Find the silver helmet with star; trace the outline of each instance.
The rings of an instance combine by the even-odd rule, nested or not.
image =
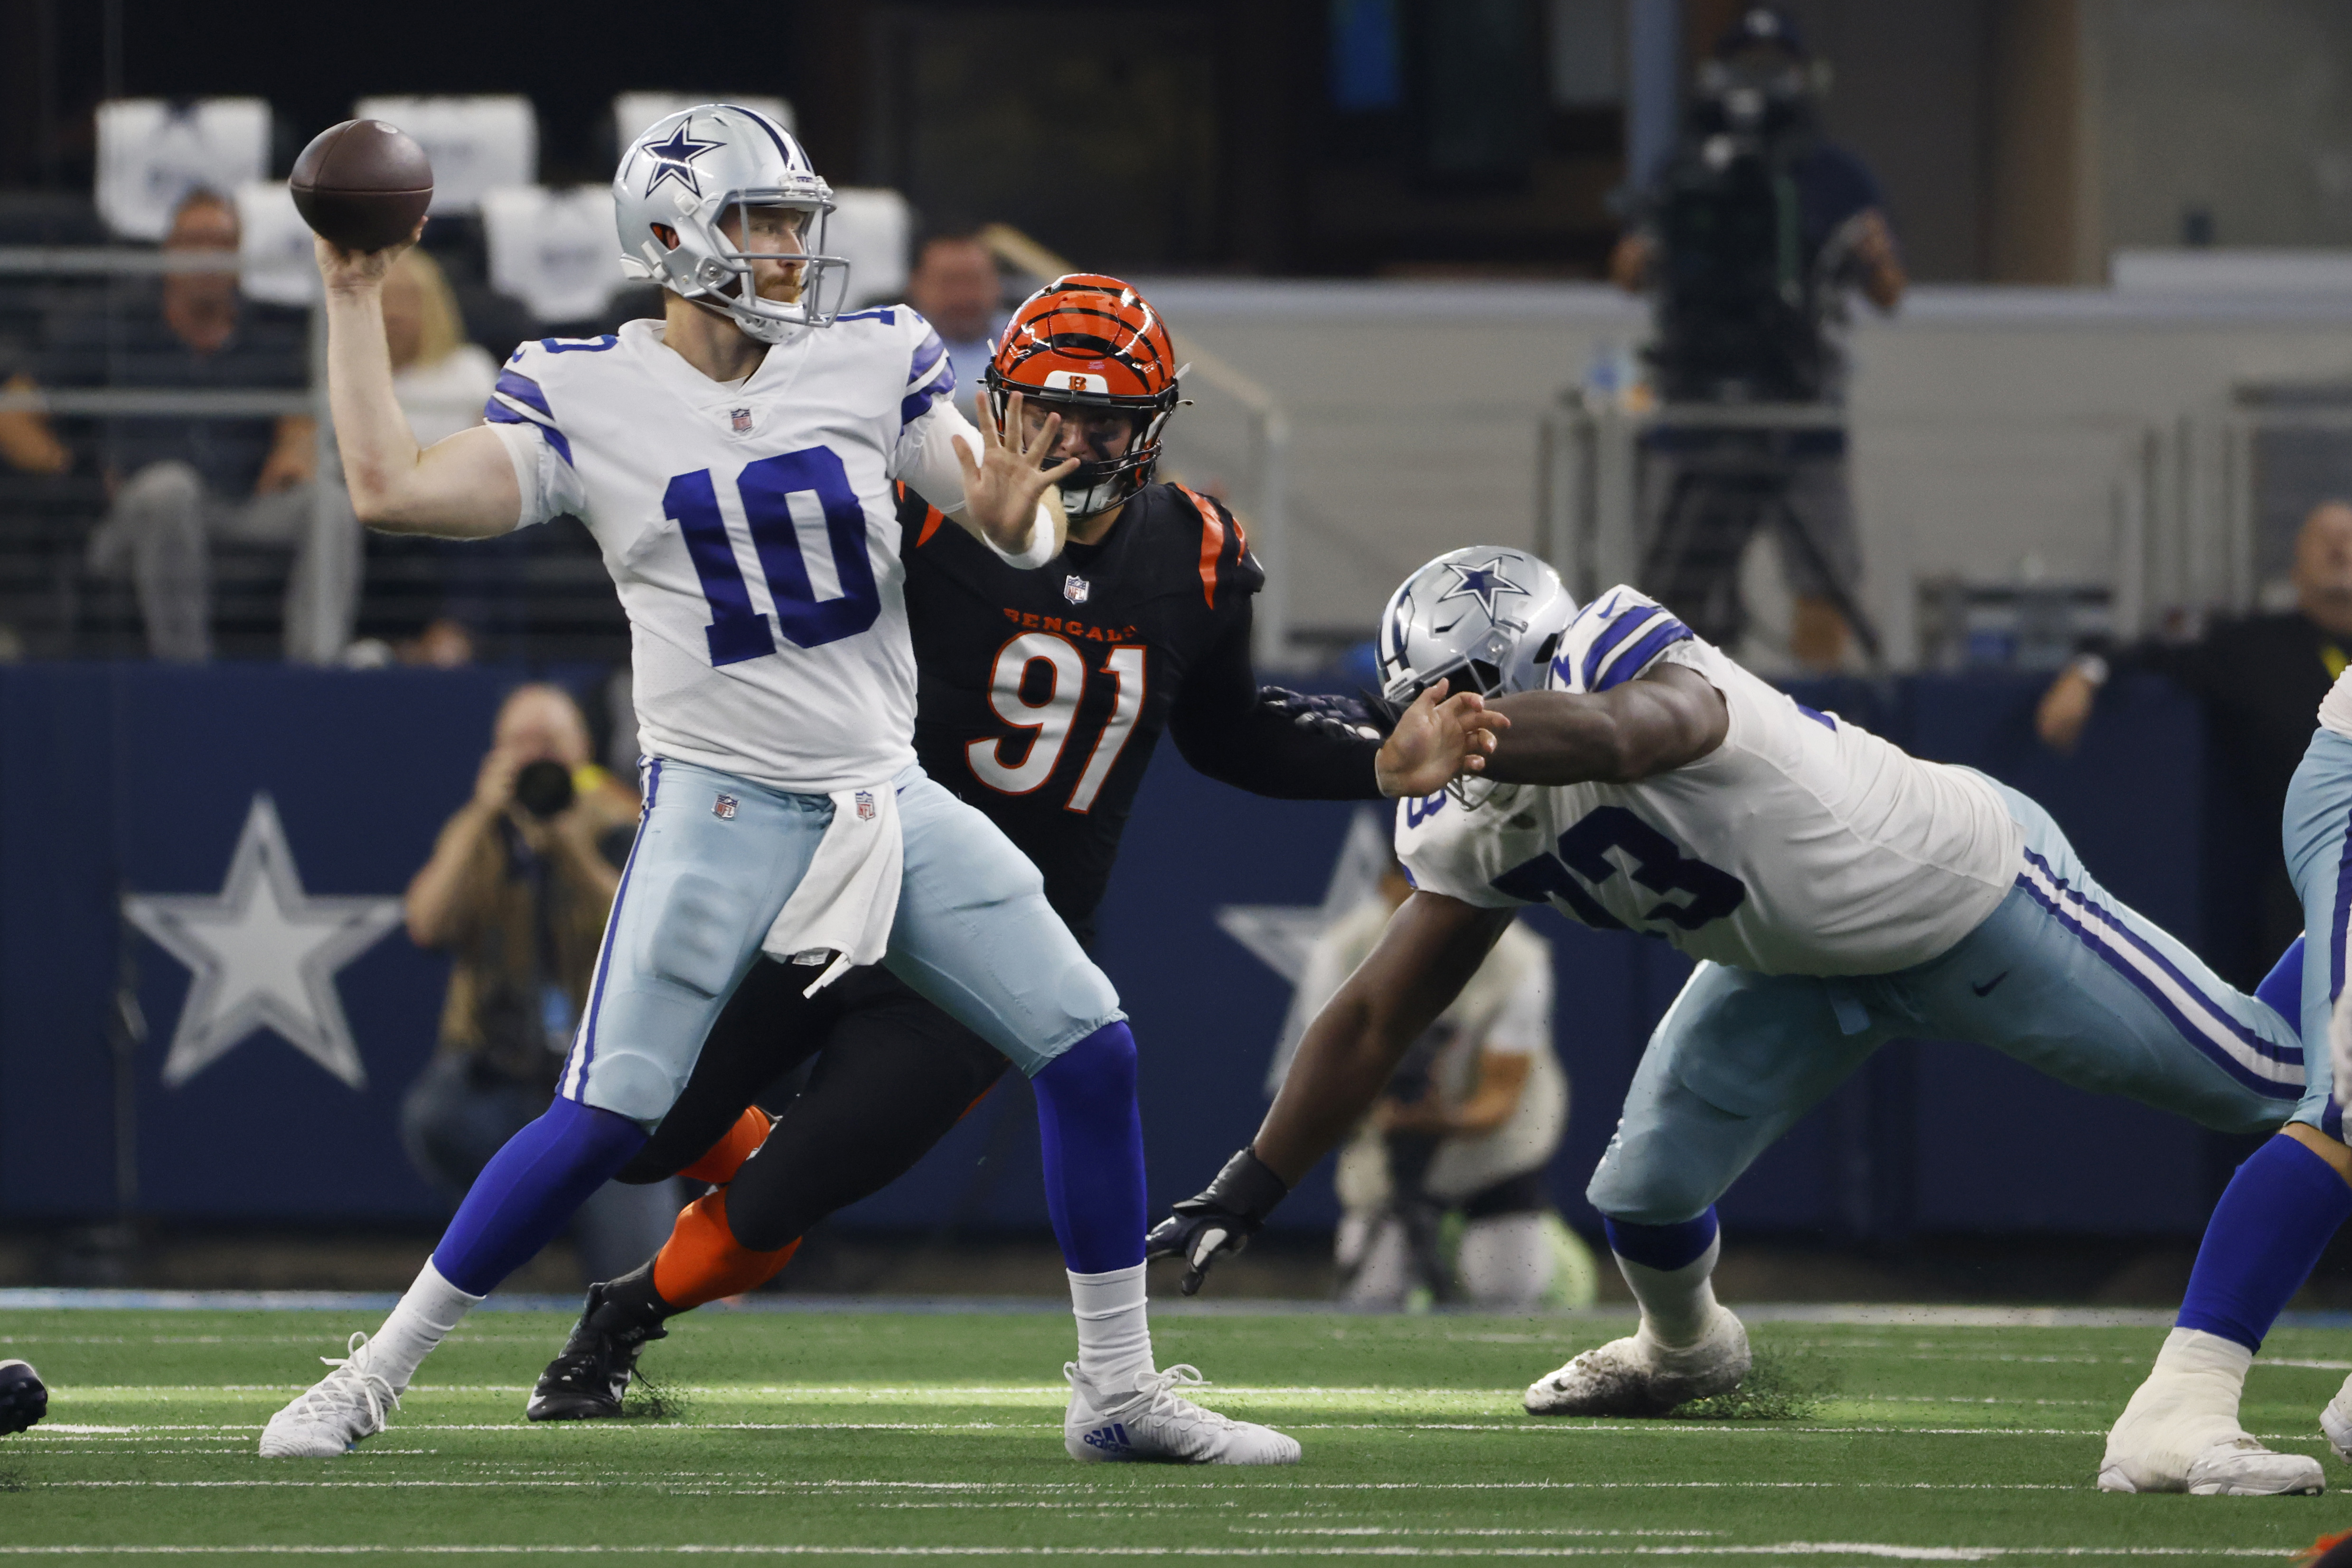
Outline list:
[[[1391,705],[1405,706],[1437,679],[1445,678],[1452,693],[1471,690],[1489,697],[1543,687],[1550,658],[1578,606],[1550,565],[1527,551],[1507,547],[1476,546],[1447,551],[1412,573],[1392,594],[1382,615],[1376,648],[1381,697]]]
[[[792,134],[765,113],[714,102],[672,113],[642,132],[621,157],[613,187],[623,270],[726,314],[754,339],[774,344],[804,329],[831,325],[847,296],[849,264],[844,257],[824,255],[825,220],[834,209],[833,193]],[[754,263],[762,259],[799,266],[796,298],[762,297],[753,284]]]

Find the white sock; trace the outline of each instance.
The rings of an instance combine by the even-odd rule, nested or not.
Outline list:
[[[1721,1251],[1719,1234],[1700,1256],[1678,1269],[1665,1270],[1637,1263],[1618,1254],[1616,1261],[1641,1309],[1643,1324],[1661,1346],[1682,1349],[1698,1343],[1717,1307],[1709,1279]]]
[[[2198,1454],[2215,1444],[2232,1440],[2242,1432],[2237,1418],[2244,1380],[2255,1353],[2231,1340],[2202,1331],[2175,1327],[2168,1335],[2148,1377],[2135,1393],[2110,1435],[2109,1458],[2128,1458],[2152,1476],[2183,1476]]]
[[[1148,1322],[1145,1265],[1140,1263],[1126,1269],[1096,1274],[1068,1273],[1077,1332],[1079,1373],[1097,1392],[1120,1393],[1137,1388],[1142,1376],[1155,1370]]]
[[[364,1369],[386,1378],[396,1394],[404,1392],[422,1361],[483,1297],[464,1292],[443,1278],[430,1259],[375,1335],[362,1349]]]

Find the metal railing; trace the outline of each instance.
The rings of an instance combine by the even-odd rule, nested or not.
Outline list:
[[[1638,583],[1651,543],[1640,508],[1640,443],[1649,430],[1790,432],[1846,429],[1847,415],[1842,408],[1803,403],[1668,404],[1636,412],[1569,386],[1545,408],[1538,431],[1537,551],[1556,567],[1576,599],[1588,600],[1615,583]],[[1885,667],[1881,637],[1868,612],[1827,574],[1837,603],[1874,669]]]
[[[1292,664],[1286,466],[1290,433],[1286,412],[1272,392],[1248,374],[1171,328],[1171,340],[1189,387],[1207,386],[1240,406],[1246,427],[1244,495],[1233,509],[1241,519],[1266,579],[1254,608],[1253,659],[1263,671],[1281,671]],[[1043,281],[1082,269],[1019,230],[1002,223],[983,227],[979,237],[1003,265]],[[1162,472],[1175,477],[1172,466]]]
[[[163,417],[195,420],[306,416],[313,420],[312,549],[324,560],[335,547],[330,532],[347,525],[330,487],[341,484],[327,399],[325,320],[315,301],[309,312],[308,355],[310,387],[302,391],[161,388],[47,388],[13,392],[0,389],[0,413],[32,413],[68,418]],[[0,277],[116,277],[239,272],[237,260],[222,252],[133,250],[98,246],[0,246]],[[315,599],[303,621],[320,634],[317,645],[289,649],[301,663],[331,664],[342,650],[323,645],[329,629],[351,624],[352,605],[331,602],[343,590],[327,571],[310,573],[308,587]]]
[[[2352,385],[2326,401],[2266,406],[2249,399],[2261,389],[2244,389],[2229,403],[2195,409],[2141,429],[2120,464],[2112,487],[2116,627],[2126,638],[2191,630],[2207,616],[2244,614],[2258,607],[2269,584],[2284,578],[2303,512],[2323,498],[2352,499]],[[2312,483],[2298,496],[2294,484],[2273,474],[2280,437],[2323,435],[2338,438],[2345,483]]]

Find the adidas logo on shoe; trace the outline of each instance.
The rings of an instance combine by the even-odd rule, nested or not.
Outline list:
[[[1108,1452],[1127,1452],[1132,1447],[1123,1424],[1114,1422],[1105,1427],[1084,1433],[1083,1441],[1090,1447]]]

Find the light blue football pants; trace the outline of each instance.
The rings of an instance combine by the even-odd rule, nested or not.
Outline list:
[[[2305,926],[2302,1033],[2308,1045],[2305,1094],[2290,1120],[2316,1127],[2338,1139],[2344,1138],[2343,1106],[2336,1096],[2327,1040],[2332,1007],[2346,987],[2348,921],[2352,921],[2352,740],[2324,728],[2317,730],[2291,781],[2283,814],[2283,844],[2290,874],[2305,910]]]
[[[583,1014],[558,1089],[562,1095],[653,1126],[681,1093],[716,1016],[754,961],[772,923],[808,868],[835,810],[828,797],[785,793],[699,766],[651,758],[644,764],[645,812],[614,904]],[[1074,1043],[1123,1016],[1114,988],[1045,900],[1041,874],[989,819],[911,766],[894,780],[905,848],[902,889],[884,966],[1034,1076]]]
[[[2252,1133],[2276,1128],[2305,1095],[2304,1051],[2296,1030],[2267,1005],[2224,984],[2179,942],[2105,893],[2084,869],[2056,822],[2032,800],[1995,783],[2026,837],[2017,883],[1990,916],[1938,958],[1893,974],[1832,978],[1764,975],[1703,962],[1654,1033],[1629,1092],[1621,1121],[1587,1191],[1592,1205],[1612,1219],[1655,1225],[1691,1220],[1716,1201],[1753,1160],[1889,1039],[1975,1040],[2075,1087],[2122,1095],[2223,1131]],[[2347,754],[2332,845],[2341,848],[2352,800],[2352,742]]]

